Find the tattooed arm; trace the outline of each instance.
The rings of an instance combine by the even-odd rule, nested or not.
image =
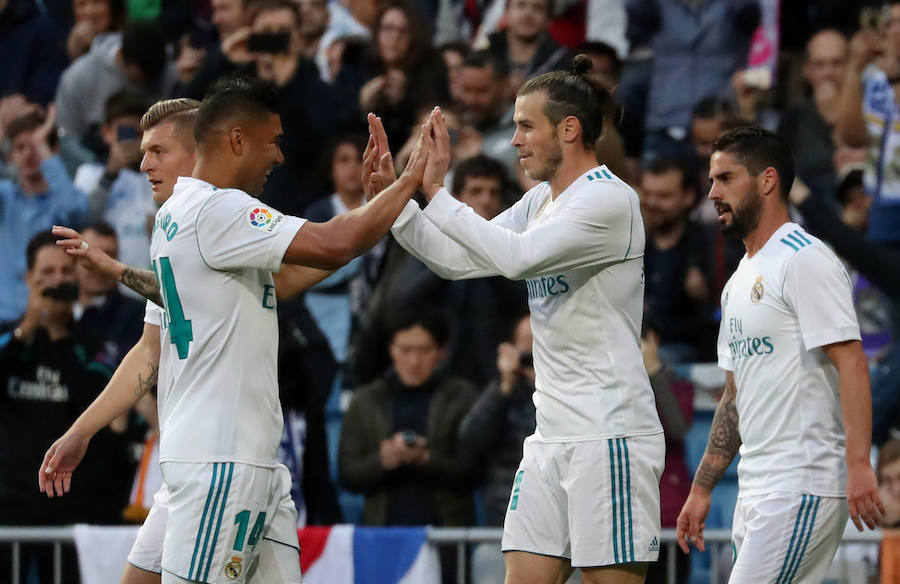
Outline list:
[[[125,357],[102,392],[72,425],[67,432],[48,449],[39,471],[39,489],[50,497],[62,495],[69,490],[72,473],[81,461],[92,437],[116,418],[131,409],[156,383],[159,365],[160,345],[159,326],[145,324],[142,336]]]
[[[726,374],[726,384],[724,393],[717,406],[704,455],[696,472],[690,494],[681,511],[676,524],[678,542],[684,553],[689,553],[689,542],[694,544],[701,552],[705,550],[703,531],[710,506],[712,490],[724,474],[742,444],[739,432],[736,399],[737,389],[734,380],[733,371]]]
[[[158,306],[163,307],[163,302],[160,293],[159,283],[154,272],[150,270],[145,270],[134,268],[130,266],[122,264],[123,268],[119,281],[127,287]]]

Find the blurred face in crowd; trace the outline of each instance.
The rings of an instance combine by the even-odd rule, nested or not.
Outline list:
[[[244,25],[245,13],[244,11],[243,0],[211,0],[212,15],[211,20],[213,25],[217,28],[221,39],[228,36],[239,28]]]
[[[25,281],[30,291],[40,295],[44,290],[57,287],[63,283],[76,283],[75,268],[75,258],[71,256],[55,245],[45,245],[37,250],[33,268],[25,273]],[[46,309],[50,318],[56,320],[66,320],[70,317],[72,302],[52,299],[46,299]]]
[[[92,272],[79,264],[76,268],[77,279],[80,291],[89,297],[101,296],[110,293],[116,288],[117,280],[104,275],[98,272]],[[118,242],[115,235],[103,235],[92,229],[85,229],[83,233],[83,238],[89,245],[97,248],[113,258],[118,258]]]
[[[694,117],[691,121],[691,140],[696,152],[701,159],[708,162],[712,154],[713,144],[715,140],[722,132],[722,121],[719,117],[711,118],[704,118]]]
[[[502,188],[501,181],[495,176],[470,176],[466,177],[465,183],[458,197],[460,201],[471,207],[480,216],[487,220],[493,219],[502,210]]]
[[[431,376],[444,356],[445,351],[428,331],[420,325],[416,325],[410,328],[399,331],[394,335],[390,348],[390,354],[395,369],[401,382],[407,387],[418,387],[427,381]]]
[[[296,55],[300,52],[302,45],[296,13],[288,8],[271,8],[259,12],[255,17],[252,26],[253,32],[258,33],[268,33],[273,34],[282,33],[286,33],[290,34],[290,45],[288,50],[290,54]],[[266,54],[260,57],[258,61],[264,61],[272,58],[272,54]]]
[[[536,91],[516,98],[514,120],[516,124],[516,130],[510,144],[517,149],[520,163],[529,178],[540,181],[550,180],[556,176],[563,159],[563,154],[556,127],[545,114],[547,95],[545,91]]]
[[[303,36],[310,38],[318,38],[322,36],[326,30],[329,22],[329,16],[327,0],[295,0],[300,9],[300,30]]]
[[[338,145],[333,156],[331,174],[336,192],[352,196],[361,196],[363,192],[361,176],[362,172],[362,154],[357,145],[351,142],[345,142]]]
[[[694,191],[683,186],[683,173],[677,169],[671,169],[659,174],[644,172],[642,179],[641,206],[644,219],[650,231],[659,230],[664,231],[672,228],[685,218],[694,200]]]
[[[803,67],[803,75],[814,91],[826,84],[830,84],[835,94],[843,78],[848,52],[848,44],[846,38],[836,30],[826,30],[814,35],[806,45],[807,59]]]
[[[392,8],[384,13],[381,19],[377,34],[377,44],[380,57],[387,67],[398,67],[403,62],[410,47],[410,39],[409,22],[404,12],[398,8]]]
[[[41,175],[40,166],[41,161],[37,149],[34,144],[33,135],[36,130],[28,130],[20,133],[12,140],[10,158],[11,163],[18,168],[20,177],[32,179]]]
[[[550,0],[508,0],[506,12],[506,23],[509,34],[519,39],[527,41],[534,41],[543,32],[547,30],[550,20],[548,12],[548,5]]]
[[[900,500],[900,458],[882,465],[879,471],[879,482],[883,493],[887,494],[893,498],[895,502]]]
[[[506,88],[504,82],[495,78],[493,67],[489,65],[484,67],[463,66],[460,72],[459,83],[460,94],[459,99],[463,109],[463,116],[465,121],[476,126],[491,122],[499,116],[503,103],[503,96]]]
[[[97,32],[108,31],[111,25],[111,8],[108,0],[73,0],[73,8],[74,18],[76,22],[89,22],[93,30]]]
[[[525,316],[519,320],[515,329],[513,339],[513,344],[520,355],[528,355],[532,354],[533,346],[533,336],[530,321],[530,316]],[[533,365],[522,364],[521,373],[533,385],[535,381],[535,373]]]
[[[753,231],[758,225],[762,211],[762,197],[757,186],[756,177],[751,176],[747,168],[736,161],[733,153],[718,151],[711,156],[709,175],[712,186],[708,196],[714,203],[718,216],[719,225],[723,234],[743,239]]]
[[[441,55],[448,73],[448,84],[452,100],[461,101],[461,78],[462,66],[464,58],[462,54],[457,50],[448,48],[442,51]]]
[[[180,130],[178,125],[173,121],[159,123],[143,133],[140,147],[143,154],[140,166],[140,171],[146,173],[151,184],[154,202],[162,205],[171,195],[178,176],[191,176],[196,159],[196,151],[193,138],[186,129]]]
[[[866,193],[862,185],[858,185],[850,188],[846,194],[846,199],[842,207],[841,217],[845,224],[853,228],[861,231],[865,231],[868,225],[870,208],[872,203],[872,197]]]
[[[900,54],[900,3],[892,2],[890,6],[890,21],[887,29],[888,39],[893,45],[895,53]]]

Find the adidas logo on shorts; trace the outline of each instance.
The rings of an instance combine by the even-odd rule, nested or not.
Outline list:
[[[654,537],[650,543],[648,550],[650,552],[658,552],[659,550],[659,543],[657,537]]]

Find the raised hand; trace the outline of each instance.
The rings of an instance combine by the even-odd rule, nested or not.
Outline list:
[[[362,182],[366,200],[370,200],[396,180],[396,175],[393,158],[389,148],[386,134],[381,119],[370,112],[367,117],[369,126],[369,140],[363,155],[363,171]]]
[[[78,263],[90,271],[99,273],[120,281],[124,267],[122,263],[116,260],[97,247],[88,245],[81,234],[73,229],[61,226],[52,226],[52,234],[66,238],[57,241],[56,245],[63,249],[67,254],[75,257]]]
[[[431,136],[427,137],[430,143],[430,151],[423,175],[423,188],[429,201],[443,186],[444,179],[449,168],[451,158],[450,153],[450,138],[444,117],[438,106],[433,111],[431,117],[433,131]]]
[[[411,179],[417,184],[422,184],[423,178],[429,157],[433,154],[435,144],[432,134],[436,117],[439,113],[438,107],[430,113],[428,120],[421,127],[421,132],[417,141],[411,153],[406,167],[403,172],[403,175]]]
[[[40,491],[46,493],[48,497],[61,496],[69,492],[72,478],[72,473],[81,461],[89,445],[90,438],[81,435],[70,430],[55,442],[47,451],[39,470],[38,482]]]

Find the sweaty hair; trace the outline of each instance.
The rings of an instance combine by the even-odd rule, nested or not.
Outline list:
[[[612,97],[614,87],[605,77],[591,72],[593,63],[587,55],[580,54],[575,57],[570,71],[554,71],[542,74],[527,81],[518,91],[518,97],[541,91],[545,92],[547,97],[544,113],[555,127],[566,118],[572,116],[578,120],[582,131],[582,142],[584,147],[593,151],[596,141],[602,136],[604,120],[616,111]]]
[[[30,112],[11,121],[7,127],[6,131],[6,135],[10,142],[14,140],[22,133],[34,130],[41,126],[45,122],[46,118],[44,114],[36,112]],[[55,126],[49,133],[47,139],[48,146],[53,150],[58,146],[59,140],[57,128]]]
[[[148,105],[148,101],[142,94],[125,89],[123,89],[111,95],[104,103],[104,120],[107,125],[119,118],[126,117],[135,117],[140,118],[146,110]]]
[[[262,119],[270,115],[279,113],[278,95],[273,85],[267,82],[244,76],[234,76],[219,79],[206,94],[199,108],[193,135],[198,146],[202,145],[216,127],[226,122],[252,117]]]
[[[786,202],[795,177],[795,162],[789,147],[784,139],[778,134],[756,125],[752,125],[731,130],[720,136],[713,144],[713,152],[722,152],[734,154],[736,162],[746,167],[751,176],[757,176],[767,168],[771,167],[775,169],[779,178],[780,197]]]
[[[397,333],[413,328],[419,326],[426,330],[435,341],[439,347],[445,347],[449,338],[449,326],[447,320],[442,313],[432,309],[421,309],[403,312],[394,318],[390,328],[390,338],[392,343]]]
[[[35,265],[37,255],[40,249],[46,246],[56,247],[56,241],[63,239],[63,237],[57,236],[50,231],[44,231],[38,233],[31,238],[28,243],[26,249],[26,258],[27,268],[29,271],[33,269]]]
[[[484,178],[493,178],[498,181],[502,196],[502,192],[508,181],[507,173],[504,166],[497,160],[482,154],[478,154],[470,158],[461,161],[454,171],[452,189],[452,193],[456,198],[460,195],[465,187],[467,179],[471,177]]]

